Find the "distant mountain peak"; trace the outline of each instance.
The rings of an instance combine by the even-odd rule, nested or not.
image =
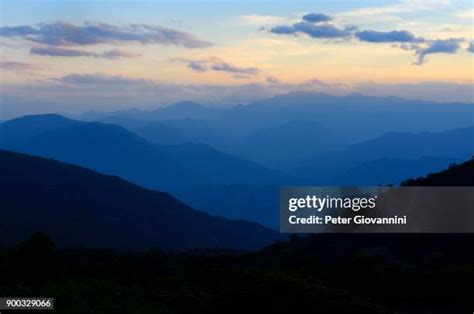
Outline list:
[[[365,95],[361,93],[355,92],[351,93],[350,93],[345,96],[354,97],[365,97]]]
[[[161,107],[155,110],[155,112],[165,111],[174,110],[194,110],[207,109],[206,107],[201,104],[198,103],[193,101],[183,101],[175,103],[174,103],[167,106]]]
[[[53,114],[49,113],[47,114],[27,115],[12,119],[4,122],[5,124],[10,123],[17,123],[23,121],[33,122],[42,121],[50,121],[48,122],[57,121],[75,121],[58,114]]]
[[[189,101],[183,101],[175,103],[169,106],[187,107],[204,107],[204,106],[196,102],[187,100]]]
[[[70,119],[57,114],[42,114],[38,115],[30,115],[17,118],[0,123],[0,143],[6,144],[13,137],[17,140],[21,140],[27,137],[40,134],[41,133],[60,129],[77,124],[82,123],[82,122]]]

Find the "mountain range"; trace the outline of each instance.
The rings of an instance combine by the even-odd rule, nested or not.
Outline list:
[[[245,105],[226,107],[210,107],[192,102],[183,102],[150,111],[134,109],[106,113],[90,112],[75,119],[49,114],[33,116],[26,116],[0,123],[0,148],[46,157],[90,168],[105,174],[117,175],[135,184],[168,192],[195,208],[218,216],[255,221],[272,228],[278,228],[278,187],[288,185],[363,185],[398,184],[407,177],[419,176],[446,168],[450,164],[470,158],[474,153],[474,106],[470,104],[448,104],[409,100],[393,97],[368,97],[358,94],[336,96],[314,93],[292,93]]]
[[[155,247],[168,250],[187,250],[201,248],[220,248],[244,250],[260,248],[282,238],[278,233],[254,223],[215,217],[188,207],[169,194],[143,188],[115,176],[107,176],[88,169],[57,161],[23,154],[0,150],[0,238],[5,245],[15,243],[33,233],[39,231],[49,234],[60,247],[76,248],[84,246],[91,248],[107,248],[123,250],[145,250]]]
[[[235,136],[242,137],[258,131],[300,120],[317,122],[326,128],[336,130],[343,134],[350,132],[353,139],[359,141],[376,137],[388,132],[411,132],[438,131],[471,126],[473,122],[474,109],[471,103],[440,103],[391,97],[380,97],[366,96],[359,94],[351,94],[344,96],[335,96],[321,93],[309,92],[293,92],[248,104],[229,107],[207,106],[192,102],[183,102],[149,111],[136,109],[124,110],[116,112],[89,112],[76,117],[81,120],[99,120],[105,117],[131,118],[144,121],[163,121],[179,119],[192,119],[206,122],[208,127],[227,132]]]
[[[170,146],[158,146],[151,143],[122,127],[117,125],[94,122],[86,122],[69,119],[56,115],[39,115],[35,116],[26,116],[0,124],[0,148],[47,157],[91,168],[106,174],[115,174],[133,182],[147,187],[171,190],[181,187],[206,186],[234,184],[246,184],[255,185],[276,184],[287,178],[284,174],[269,170],[253,162],[248,161],[220,152],[205,144],[194,144],[190,143]],[[30,126],[25,130],[24,125]]]
[[[469,127],[439,132],[408,133],[406,132],[388,133],[380,137],[351,145],[342,150],[330,152],[316,158],[301,160],[294,164],[295,168],[290,171],[294,175],[307,178],[309,184],[319,184],[324,183],[339,184],[348,183],[357,185],[366,184],[376,185],[386,182],[397,184],[402,177],[410,174],[407,170],[412,169],[418,172],[410,175],[423,175],[418,171],[435,171],[446,167],[450,163],[468,159],[474,154],[474,127]],[[376,172],[384,171],[383,176],[379,177],[381,181],[373,181],[369,178],[378,179]]]
[[[438,132],[473,126],[474,105],[465,103],[441,103],[404,99],[396,97],[371,97],[358,94],[339,96],[309,92],[295,92],[244,105],[229,107],[206,106],[191,102],[182,102],[150,111],[134,109],[116,112],[95,112],[82,115],[78,119],[113,122],[122,125],[146,139],[160,143],[171,143],[176,144],[190,142],[206,143],[219,150],[260,163],[264,166],[280,170],[305,158],[316,158],[333,150],[340,150],[350,145],[367,141],[383,136],[388,133],[407,133]],[[165,126],[169,132],[164,135],[159,134]],[[418,157],[436,157],[423,155]]]
[[[285,237],[258,224],[239,220],[230,220],[209,215],[191,208],[169,194],[143,188],[115,176],[104,175],[85,168],[53,160],[4,150],[0,150],[0,237],[3,243],[9,245],[17,242],[38,231],[48,233],[60,247],[77,248],[84,246],[91,248],[109,248],[121,250],[146,250],[156,247],[167,250],[188,250],[202,248],[221,248],[241,250],[257,249]],[[408,179],[403,182],[403,186],[474,186],[474,159],[457,165],[453,165],[446,170],[415,179]]]

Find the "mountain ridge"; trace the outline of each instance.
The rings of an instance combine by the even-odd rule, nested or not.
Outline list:
[[[71,120],[71,124],[60,129],[40,131],[28,138],[23,138],[18,142],[14,141],[16,134],[12,131],[15,120],[6,121],[10,136],[0,136],[0,147],[7,149],[56,159],[91,168],[105,173],[119,175],[135,183],[148,187],[170,190],[182,186],[200,186],[204,185],[241,183],[256,184],[268,184],[283,179],[284,175],[267,169],[253,162],[238,158],[218,151],[206,145],[185,144],[174,146],[158,146],[151,143],[139,136],[118,125],[95,122],[86,122]],[[233,177],[217,176],[214,168],[219,168],[219,164],[210,165],[206,168],[201,167],[193,155],[199,155],[203,158],[218,161],[226,166],[237,175]],[[172,150],[187,148],[186,155],[181,156]],[[5,134],[3,122],[0,126],[0,134]],[[15,129],[22,134],[22,125]],[[47,121],[50,116],[42,116]],[[251,176],[256,172],[259,176]],[[199,150],[193,153],[193,148]],[[42,117],[35,116],[34,120]]]
[[[42,231],[50,234],[61,247],[75,247],[86,246],[94,248],[112,248],[124,250],[143,250],[158,246],[164,249],[173,249],[184,250],[202,248],[256,249],[281,238],[277,232],[265,228],[255,223],[214,217],[186,206],[169,194],[143,188],[115,176],[104,175],[92,170],[53,160],[30,155],[0,150],[0,204],[1,238],[12,243],[36,231]]]

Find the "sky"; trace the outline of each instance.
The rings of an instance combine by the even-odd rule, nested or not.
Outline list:
[[[471,0],[330,1],[226,0],[216,1],[48,1],[0,0],[0,86],[1,90],[0,119],[22,114],[46,112],[81,112],[91,110],[109,111],[134,107],[148,109],[183,100],[193,100],[212,105],[243,104],[278,94],[306,90],[338,94],[358,92],[368,95],[405,97],[446,102],[474,102],[474,7]]]

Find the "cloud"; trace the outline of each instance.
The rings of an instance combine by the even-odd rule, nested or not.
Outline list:
[[[351,37],[358,28],[353,25],[347,25],[343,27],[328,22],[332,21],[334,17],[320,13],[310,13],[303,16],[300,21],[289,25],[278,25],[270,28],[269,30],[264,28],[264,30],[274,34],[283,35],[292,35],[297,36],[303,34],[310,36],[311,38],[328,39],[332,39],[347,38]]]
[[[109,50],[105,51],[100,55],[102,57],[100,58],[110,59],[129,58],[133,58],[141,56],[139,55],[141,54],[132,53],[120,50],[114,49],[113,50]]]
[[[300,22],[292,25],[282,25],[271,28],[270,31],[271,33],[278,34],[291,35],[306,34],[313,38],[323,38],[327,39],[336,38],[343,38],[348,37],[351,35],[354,28],[352,26],[344,28],[339,28],[333,25],[327,24],[317,24],[305,22]]]
[[[287,34],[287,35],[296,33],[296,30],[294,26],[290,25],[291,26],[285,25],[278,25],[280,26],[276,26],[270,29],[270,32],[276,34]]]
[[[348,40],[355,36],[355,38],[362,42],[381,43],[395,43],[391,47],[398,47],[403,50],[416,51],[417,60],[415,64],[420,65],[424,63],[426,55],[436,53],[446,53],[455,54],[459,48],[463,39],[449,38],[451,39],[439,39],[433,40],[415,36],[412,32],[405,30],[379,31],[375,30],[365,30],[359,31],[357,26],[349,24],[342,26],[338,23],[327,23],[329,17],[331,22],[332,17],[322,14],[310,13],[302,17],[302,21],[289,25],[279,25],[273,27],[266,31],[274,34],[283,35],[290,35],[297,36],[301,34],[305,34],[313,38],[336,39]],[[417,0],[409,2],[408,0],[396,5],[384,7],[365,8],[361,11],[353,11],[351,15],[356,16],[363,15],[369,13],[374,14],[392,12],[409,12],[421,10],[431,10],[437,5],[444,5],[448,4],[449,0]],[[472,52],[474,48],[470,46],[467,50]]]
[[[467,49],[468,52],[474,53],[474,41],[472,41]]]
[[[25,36],[36,35],[38,30],[30,26],[24,25],[25,26],[20,26],[10,27],[8,26],[0,27],[0,36],[5,37],[21,37]]]
[[[2,85],[2,96],[0,100],[0,106],[3,118],[18,116],[26,114],[53,112],[73,112],[78,113],[90,110],[98,110],[113,111],[135,107],[143,109],[154,109],[159,104],[168,104],[185,100],[191,100],[207,104],[243,104],[295,91],[312,91],[343,95],[350,93],[357,92],[367,95],[380,96],[396,96],[412,99],[418,99],[445,102],[465,102],[474,103],[473,86],[472,82],[460,83],[438,82],[430,82],[415,84],[393,84],[369,82],[355,83],[349,88],[336,87],[342,83],[335,83],[319,79],[303,82],[270,84],[266,83],[234,84],[230,85],[220,84],[210,84],[192,85],[154,82],[148,79],[125,77],[120,75],[92,74],[71,74],[61,78],[30,84]],[[337,85],[331,89],[322,85]]]
[[[13,27],[0,27],[0,36],[21,38],[28,41],[53,46],[78,46],[104,44],[117,44],[133,42],[144,44],[155,44],[183,46],[189,48],[196,48],[209,47],[213,43],[199,39],[192,34],[175,29],[159,26],[144,24],[131,24],[124,26],[119,26],[103,23],[86,23],[79,25],[61,21],[52,23],[44,23],[40,24],[36,27],[26,25]]]
[[[64,57],[88,57],[108,59],[113,60],[121,58],[131,58],[138,57],[140,54],[135,54],[115,49],[113,50],[104,51],[103,53],[98,53],[85,51],[81,50],[71,49],[64,49],[64,48],[45,46],[47,47],[32,47],[29,53],[43,56]]]
[[[267,83],[273,84],[277,84],[280,83],[279,79],[277,77],[273,76],[267,76],[266,79]]]
[[[204,63],[197,61],[190,61],[187,66],[192,70],[196,72],[204,72],[208,71],[208,67]]]
[[[314,86],[326,88],[346,88],[348,89],[352,87],[349,84],[341,82],[330,82],[324,81],[320,79],[316,78],[313,78],[304,83],[304,85]]]
[[[51,78],[51,80],[61,83],[71,85],[100,85],[117,86],[140,85],[152,85],[155,83],[151,80],[139,78],[131,78],[120,75],[111,75],[102,73],[84,74],[78,74],[74,73],[58,78]]]
[[[397,31],[397,30],[385,32],[370,30],[363,30],[365,31],[356,32],[355,35],[358,39],[362,41],[378,43],[389,42],[400,42],[404,43],[411,42],[411,43],[416,42],[421,42],[425,41],[421,38],[415,37],[411,32],[404,30]]]
[[[220,71],[237,74],[253,75],[257,75],[259,73],[259,69],[258,69],[254,67],[241,67],[235,66],[226,62],[221,61],[219,62],[213,62],[211,68],[215,71]]]
[[[327,22],[332,20],[332,17],[328,15],[319,13],[311,13],[304,15],[302,18],[304,21],[312,23],[316,23]]]
[[[40,70],[44,69],[44,67],[39,65],[28,63],[21,62],[7,61],[0,61],[0,69],[4,70],[21,71],[33,71]]]
[[[463,42],[463,39],[455,38],[451,38],[443,40],[441,39],[436,40],[429,44],[429,46],[425,48],[421,48],[416,51],[417,61],[414,63],[417,65],[421,65],[425,62],[425,58],[428,54],[441,53],[455,54],[460,47],[461,42]]]
[[[247,79],[251,78],[251,75],[246,74],[242,74],[236,73],[238,74],[233,74],[232,77],[236,79]]]
[[[50,56],[73,57],[97,57],[99,56],[95,53],[85,51],[70,49],[66,49],[54,47],[33,47],[30,49],[30,53],[33,54],[45,56]]]
[[[234,78],[248,78],[256,75],[260,73],[259,69],[255,67],[240,67],[224,61],[219,58],[214,57],[206,59],[196,60],[181,58],[173,59],[170,61],[175,61],[187,63],[187,67],[196,72],[205,72],[210,71],[223,72],[232,74]]]
[[[408,51],[414,51],[420,49],[420,45],[416,43],[403,43],[398,46],[400,49]],[[397,45],[394,45],[394,47],[397,47]]]

